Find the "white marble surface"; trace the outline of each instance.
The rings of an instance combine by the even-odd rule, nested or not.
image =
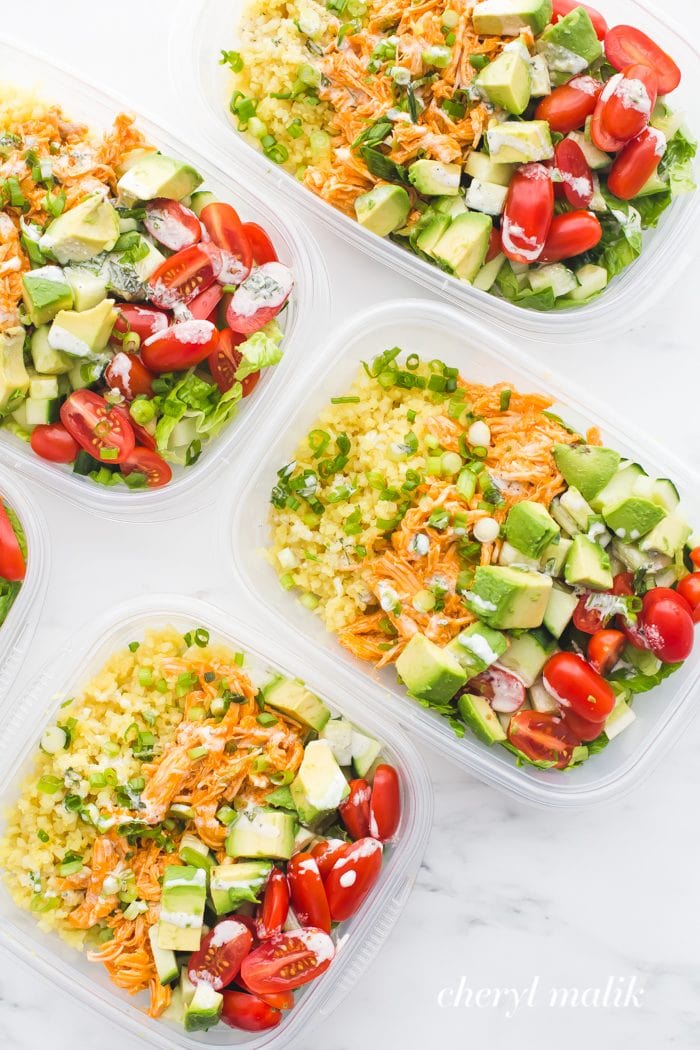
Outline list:
[[[519,806],[426,753],[436,792],[435,826],[416,888],[391,941],[348,1000],[302,1044],[309,1050],[346,1050],[382,1046],[421,1050],[426,1046],[520,1048],[561,1045],[576,1050],[590,1047],[689,1050],[700,1043],[699,916],[696,885],[700,854],[696,814],[700,788],[696,724],[652,777],[628,799],[580,814],[544,813]],[[231,592],[217,550],[218,532],[212,520],[196,514],[171,525],[122,527],[79,514],[55,497],[37,492],[54,540],[50,591],[24,681],[81,621],[134,593],[177,588],[244,612],[245,600]],[[698,448],[697,398],[700,381],[696,319],[697,274],[690,270],[676,285],[662,307],[622,338],[558,351],[555,366],[568,376],[594,384],[615,414],[627,415],[673,447]],[[168,78],[165,47],[171,0],[121,0],[117,7],[88,0],[32,0],[30,17],[16,7],[11,32],[140,102],[178,130],[178,115]],[[142,1044],[77,1005],[4,953],[0,958],[0,1047],[12,1050],[135,1050]],[[344,248],[332,235],[315,226],[334,281],[335,318],[343,321],[357,306],[400,295],[415,295],[417,287]],[[636,993],[626,1005],[550,1006],[550,987],[605,988],[609,979]],[[700,34],[700,15],[693,0],[668,0],[664,7],[693,34]],[[494,1003],[494,989],[530,989],[515,1010],[512,992]],[[460,983],[472,991],[471,1005],[449,1006]],[[551,366],[551,352],[533,351]],[[179,126],[183,139],[196,131]]]

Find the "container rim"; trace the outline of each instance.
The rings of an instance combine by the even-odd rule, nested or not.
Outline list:
[[[421,741],[467,771],[520,800],[547,807],[577,808],[623,796],[646,776],[667,751],[677,733],[679,711],[698,686],[697,680],[687,684],[678,704],[655,733],[647,735],[629,759],[620,761],[619,767],[595,783],[568,790],[511,766],[501,766],[485,746],[475,744],[456,750],[457,739],[443,720],[425,711],[402,694],[393,693],[357,661],[351,663],[349,656],[343,665],[369,696],[372,710],[383,706],[412,735],[420,734]],[[345,324],[322,355],[324,366],[307,392],[311,394],[337,366],[348,344],[364,331],[371,331],[398,317],[419,319],[477,338],[487,354],[504,368],[518,367],[534,390],[542,390],[559,402],[584,416],[589,425],[599,426],[614,445],[617,440],[638,450],[640,454],[668,469],[689,495],[700,493],[700,474],[626,420],[608,423],[609,408],[574,383],[534,372],[537,363],[471,318],[466,317],[453,306],[425,299],[392,300],[364,311]],[[266,458],[254,462],[248,459],[228,502],[228,512],[221,516],[222,548],[228,551],[230,568],[238,586],[252,592],[252,600],[268,624],[281,615],[254,584],[250,570],[243,566],[237,542],[245,529],[250,534],[250,498],[257,487],[265,488],[275,472]],[[270,447],[274,431],[303,419],[303,406],[288,399],[262,436],[264,447]],[[298,616],[286,615],[286,622],[306,651],[318,652]],[[696,713],[692,709],[684,724]]]
[[[282,361],[263,377],[255,397],[205,449],[200,462],[179,473],[167,487],[136,492],[121,487],[113,490],[89,483],[27,454],[21,443],[0,429],[0,463],[46,485],[78,506],[114,520],[154,521],[187,513],[187,498],[195,493],[200,500],[212,501],[215,496],[214,486],[207,486],[210,479],[219,476],[224,467],[240,457],[242,447],[249,441],[274,400],[295,375],[301,351],[325,329],[330,312],[330,281],[324,258],[309,228],[295,217],[289,219],[280,196],[255,187],[255,176],[244,163],[237,164],[237,176],[230,175],[225,165],[203,155],[195,146],[187,146],[169,126],[119,92],[106,90],[65,63],[58,63],[38,49],[28,48],[6,32],[0,33],[0,50],[9,49],[41,68],[47,77],[47,85],[58,97],[66,88],[76,96],[92,99],[115,114],[123,110],[134,114],[139,124],[158,146],[188,159],[207,179],[222,184],[233,199],[237,194],[247,209],[252,201],[258,210],[269,210],[294,258],[295,291],[287,317]],[[69,109],[71,99],[60,99]]]
[[[408,898],[428,840],[432,822],[432,789],[424,762],[412,744],[387,718],[363,708],[355,683],[325,655],[307,664],[298,653],[271,639],[259,628],[208,602],[174,594],[157,594],[126,601],[74,632],[56,659],[49,659],[11,712],[0,713],[0,720],[6,745],[0,758],[0,790],[17,787],[17,772],[34,752],[40,732],[67,691],[86,678],[86,669],[108,645],[117,648],[121,634],[176,620],[208,625],[221,639],[257,655],[272,668],[301,676],[320,696],[332,695],[331,706],[378,736],[401,769],[404,800],[403,831],[393,847],[387,867],[364,911],[349,921],[355,925],[338,940],[338,955],[327,976],[312,984],[280,1027],[243,1042],[232,1042],[252,1049],[287,1047],[308,1032],[313,1023],[328,1016],[351,989],[387,939]],[[0,943],[82,1003],[162,1050],[172,1050],[173,1045],[190,1050],[230,1044],[192,1039],[185,1032],[149,1018],[116,989],[105,988],[75,968],[56,965],[57,953],[44,947],[0,915]]]
[[[31,500],[25,487],[15,478],[0,468],[0,499],[10,505],[17,515],[24,531],[27,543],[27,572],[19,593],[0,631],[0,714],[9,691],[19,671],[25,654],[34,634],[45,599],[50,569],[50,555],[46,538],[48,534],[46,521],[40,507]]]
[[[253,171],[353,246],[450,302],[501,325],[511,334],[556,344],[564,337],[571,343],[587,342],[594,337],[611,337],[628,330],[646,314],[696,258],[700,252],[680,242],[680,233],[700,215],[700,189],[675,202],[662,219],[660,231],[652,230],[642,256],[612,281],[612,288],[589,305],[565,311],[536,312],[508,302],[451,277],[429,263],[385,239],[377,237],[309,191],[289,173],[272,164],[242,136],[228,119],[222,99],[218,107],[209,97],[202,80],[202,38],[209,20],[204,15],[218,7],[215,0],[180,0],[170,34],[170,60],[172,70],[188,68],[189,76],[176,78],[182,105],[190,112],[211,147],[222,157],[227,149],[224,131],[239,145],[241,161]],[[691,53],[700,71],[700,53],[673,20],[662,16],[643,0],[624,0],[644,13],[645,18],[676,37],[680,46]],[[193,103],[190,87],[197,84],[197,103]],[[232,12],[231,21],[233,35],[235,18]]]

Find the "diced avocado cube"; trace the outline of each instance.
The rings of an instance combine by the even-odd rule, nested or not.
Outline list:
[[[600,150],[588,139],[584,133],[577,131],[568,133],[567,137],[578,145],[582,152],[590,168],[594,171],[603,171],[607,170],[611,167],[612,163],[611,157],[606,153]]]
[[[519,164],[550,159],[554,156],[550,127],[546,121],[538,120],[518,121],[490,122],[487,129],[486,136],[492,162],[498,164]]]
[[[498,558],[498,563],[505,566],[536,571],[540,571],[541,566],[541,562],[539,558],[531,558],[527,556],[513,546],[506,539],[502,543]]]
[[[531,269],[528,274],[528,279],[530,286],[534,292],[540,292],[550,288],[555,298],[565,297],[577,288],[577,280],[572,270],[561,263],[552,263]]]
[[[447,163],[426,159],[420,159],[409,165],[408,176],[411,183],[420,194],[428,196],[456,196],[459,192],[461,174],[462,170],[461,165],[454,163]]]
[[[119,236],[119,217],[115,209],[98,194],[92,194],[71,209],[64,212],[51,222],[39,242],[42,250],[51,252],[60,264],[64,265],[70,262],[84,262],[105,251],[111,251]]]
[[[434,248],[451,223],[451,217],[441,212],[428,216],[426,220],[420,222],[415,235],[411,239],[413,245],[420,251],[432,257]]]
[[[160,915],[158,923],[158,945],[162,950],[185,951],[196,951],[200,946],[204,909],[206,898],[206,872],[200,868],[185,865],[181,866],[167,866],[164,871]]]
[[[547,27],[535,45],[537,52],[543,54],[551,71],[557,74],[564,74],[566,79],[584,70],[602,56],[603,50],[589,15],[584,7],[578,7],[568,13],[556,23]]]
[[[167,156],[153,152],[143,156],[125,172],[119,180],[117,186],[119,195],[126,203],[140,200],[145,201],[160,197],[170,198],[178,201],[194,192],[202,184],[203,178],[192,166]]]
[[[596,543],[579,533],[574,538],[564,568],[564,576],[567,583],[572,586],[578,585],[598,590],[609,590],[613,583],[613,576],[610,565],[610,560],[606,551]]]
[[[673,558],[683,549],[691,533],[691,527],[679,514],[670,513],[645,535],[639,545],[641,551],[661,554]]]
[[[140,243],[141,247],[146,247],[148,253],[134,264],[134,268],[139,278],[142,282],[147,282],[154,271],[165,261],[165,257],[162,252],[158,250],[151,240],[145,237],[141,237]]]
[[[553,454],[557,468],[569,486],[577,488],[585,500],[589,501],[603,489],[617,472],[620,462],[620,454],[614,450],[585,444],[576,445],[554,445]]]
[[[208,191],[197,191],[191,195],[190,207],[196,216],[200,217],[202,211],[209,203],[215,203],[217,199],[214,194]]]
[[[397,185],[381,184],[356,198],[354,206],[358,223],[379,236],[387,236],[404,224],[410,210],[410,198],[405,188]]]
[[[178,850],[178,854],[185,864],[200,868],[208,872],[215,862],[215,861],[207,846],[196,836],[188,832],[183,835]]]
[[[97,305],[107,297],[107,283],[101,275],[82,267],[66,267],[63,272],[73,294],[73,306],[76,311],[88,310]]]
[[[534,98],[541,98],[550,94],[552,88],[549,68],[543,55],[535,55],[530,58],[529,62],[531,83],[531,96]]]
[[[226,840],[226,852],[230,857],[251,859],[264,858],[288,860],[291,856],[293,847],[296,824],[295,814],[271,809],[257,809],[250,811],[241,811],[231,827]]]
[[[615,706],[605,722],[604,731],[609,740],[613,739],[636,720],[636,715],[632,709],[621,696],[616,699]]]
[[[48,265],[28,272],[22,275],[23,301],[33,325],[39,326],[48,323],[60,310],[69,309],[73,306],[73,293],[60,268]]]
[[[560,537],[559,541],[551,544],[543,552],[540,561],[540,570],[553,577],[560,576],[572,542],[569,538]]]
[[[539,34],[552,18],[552,0],[482,0],[474,6],[472,16],[474,31],[481,36],[518,36],[523,29],[530,29],[534,35]]]
[[[469,155],[465,167],[465,173],[484,183],[499,185],[506,188],[510,183],[516,168],[516,164],[505,164],[495,163],[489,155],[473,150]]]
[[[490,217],[482,214],[466,212],[457,216],[435,246],[433,252],[435,259],[443,266],[462,280],[472,281],[476,276],[483,265],[488,248],[493,225]]]
[[[503,52],[484,68],[474,83],[493,105],[498,106],[510,113],[516,115],[522,114],[529,104],[531,92],[529,61],[514,52]]]
[[[350,766],[352,759],[352,744],[353,728],[350,722],[342,718],[330,719],[320,732],[319,737],[329,745],[339,766]]]
[[[459,696],[457,704],[460,715],[466,724],[478,739],[489,745],[505,741],[507,736],[496,714],[492,709],[486,699],[482,696],[465,693]]]
[[[193,998],[185,1008],[184,1015],[184,1027],[187,1032],[205,1031],[217,1024],[221,1015],[223,1004],[223,995],[215,990],[209,982],[200,982],[195,987]]]
[[[320,819],[336,810],[338,806],[349,794],[348,783],[327,741],[318,740],[307,743],[302,761],[296,776],[289,788],[301,822],[306,825],[313,825]]]
[[[13,397],[17,399],[28,391],[30,381],[24,362],[24,352],[25,330],[23,326],[16,326],[0,332],[0,409],[5,410]]]
[[[81,312],[69,310],[61,311],[55,316],[48,334],[48,343],[52,349],[62,351],[74,357],[88,357],[101,352],[107,347],[118,313],[113,299],[105,299],[92,308]]]
[[[500,658],[499,665],[505,667],[515,675],[526,687],[530,687],[538,677],[549,657],[557,647],[553,638],[545,631],[540,628],[534,631],[528,631],[517,637],[512,639],[507,650]]]
[[[508,191],[507,187],[500,186],[494,183],[486,183],[474,178],[467,189],[465,200],[469,209],[493,216],[499,215],[503,212]]]
[[[505,254],[500,253],[489,262],[484,264],[473,281],[473,288],[486,292],[490,291],[494,284],[506,260]]]
[[[505,535],[510,544],[529,558],[539,559],[547,546],[559,536],[560,528],[543,505],[533,501],[525,500],[515,504],[509,511],[505,524]]]
[[[638,197],[644,197],[668,191],[669,187],[669,181],[661,175],[657,171],[650,176],[636,195]]]
[[[411,694],[420,700],[443,703],[451,699],[467,681],[467,674],[453,654],[435,644],[424,635],[417,633],[410,640],[396,662],[397,673]]]
[[[189,977],[188,969],[187,965],[183,965],[180,970],[180,979],[179,986],[182,996],[183,1008],[190,1004],[194,996],[195,986]]]
[[[460,194],[456,196],[446,196],[435,198],[430,205],[430,209],[434,212],[445,215],[452,219],[468,210],[463,196]]]
[[[60,351],[55,350],[50,346],[48,338],[49,334],[49,325],[42,325],[33,332],[30,341],[31,356],[36,371],[45,375],[56,375],[69,373],[74,364],[74,359]]]
[[[244,902],[257,903],[272,869],[272,863],[268,861],[246,861],[215,866],[209,872],[209,889],[211,901],[217,915],[224,915],[233,912]]]
[[[455,657],[466,672],[469,679],[481,673],[502,656],[508,647],[508,639],[502,632],[495,630],[480,622],[471,625],[454,638],[445,648]]]
[[[577,745],[573,750],[571,760],[567,768],[571,768],[576,765],[578,765],[587,760],[589,756],[589,748],[585,745]]]
[[[170,949],[161,949],[158,943],[158,929],[157,925],[152,925],[148,932],[151,949],[156,970],[160,984],[163,985],[169,984],[176,980],[179,976],[179,969],[175,953]]]
[[[655,503],[642,497],[634,496],[629,496],[613,504],[604,507],[602,512],[606,523],[616,536],[624,541],[636,541],[649,532],[665,517],[665,511]]]
[[[381,744],[375,739],[353,729],[352,740],[352,766],[357,777],[366,778],[381,751]]]
[[[600,292],[608,285],[608,274],[606,268],[592,264],[587,264],[576,270],[577,287],[569,293],[569,298],[575,301],[583,301]]]
[[[308,690],[304,684],[296,680],[276,678],[263,689],[263,696],[266,704],[285,715],[293,719],[309,729],[320,732],[331,717],[330,711],[320,699]]]
[[[477,567],[471,590],[464,598],[471,611],[490,626],[499,629],[527,629],[541,626],[552,586],[551,578],[542,574],[503,566],[490,565]]]
[[[636,478],[632,491],[634,495],[639,495],[652,500],[665,510],[669,514],[677,508],[680,502],[680,495],[674,483],[668,479],[653,479],[642,475]]]
[[[578,604],[578,596],[557,586],[553,586],[543,621],[544,626],[556,639],[560,638],[569,623]]]

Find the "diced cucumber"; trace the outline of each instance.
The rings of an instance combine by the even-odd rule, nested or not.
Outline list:
[[[577,288],[578,283],[572,271],[561,263],[553,263],[529,270],[528,281],[533,291],[538,292],[550,288],[556,298],[564,296]]]
[[[555,497],[548,511],[564,532],[573,537],[581,531],[573,517],[561,504],[560,497]]]
[[[106,364],[106,358],[100,358],[91,360],[81,361],[73,366],[68,374],[69,380],[73,389],[76,390],[90,386],[98,381]]]
[[[576,278],[578,282],[578,287],[574,288],[569,294],[570,298],[576,301],[582,301],[603,290],[606,286],[608,282],[608,274],[605,268],[592,264],[588,264],[579,268],[576,272]]]
[[[650,500],[660,506],[670,515],[680,503],[680,496],[676,487],[670,479],[653,479],[646,476],[641,476],[635,482],[633,494]]]
[[[49,399],[58,397],[58,380],[53,376],[37,376],[30,379],[29,396],[30,399]]]
[[[24,429],[28,429],[30,426],[27,419],[27,400],[25,399],[12,413],[12,417],[17,424]]]
[[[548,692],[541,677],[530,686],[528,692],[530,701],[534,710],[544,713],[559,713],[559,704],[555,698]]]
[[[381,749],[381,745],[377,740],[353,730],[352,739],[352,764],[357,777],[364,778],[367,774],[378,757]]]
[[[590,500],[591,505],[595,511],[599,512],[606,506],[613,506],[633,494],[634,487],[637,480],[646,473],[638,463],[626,463],[620,465],[619,469],[605,487]]]
[[[47,324],[36,329],[31,337],[30,343],[32,359],[37,372],[43,375],[56,375],[69,372],[73,365],[73,358],[61,351],[55,350],[49,345],[48,336],[50,328]]]
[[[343,718],[329,720],[319,734],[320,739],[325,740],[330,746],[336,760],[340,766],[347,766],[351,764],[352,758],[352,747],[353,729],[351,724]]]
[[[154,962],[159,980],[161,985],[170,984],[178,978],[179,974],[179,969],[176,957],[175,952],[169,949],[163,949],[158,946],[158,932],[157,924],[153,924],[149,929],[148,933]]]
[[[506,259],[505,255],[500,253],[493,259],[484,265],[479,272],[473,282],[473,287],[486,292],[490,291],[494,284]]]
[[[590,167],[594,171],[599,171],[608,170],[612,165],[612,158],[606,153],[598,149],[586,135],[578,131],[572,131],[566,136],[577,144],[583,153]]]
[[[37,398],[29,397],[25,403],[26,409],[26,416],[27,426],[33,426],[57,422],[59,418],[60,406],[61,402],[59,398]]]

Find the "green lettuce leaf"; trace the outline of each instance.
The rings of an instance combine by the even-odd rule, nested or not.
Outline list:
[[[236,372],[236,379],[240,381],[263,368],[272,366],[278,363],[283,355],[281,344],[283,333],[276,321],[272,320],[261,329],[252,335],[238,347],[243,356],[240,364]]]
[[[694,140],[690,139],[684,129],[679,129],[673,137],[669,140],[658,170],[660,175],[668,178],[671,198],[696,189],[696,185],[693,178],[692,163],[697,151],[697,144]]]
[[[653,689],[682,666],[682,662],[662,664],[658,672],[652,675],[644,675],[631,668],[622,668],[609,676],[611,681],[620,683],[632,693],[641,693]]]
[[[17,581],[10,582],[0,578],[0,626],[4,623],[15,600],[21,588],[21,583]]]

